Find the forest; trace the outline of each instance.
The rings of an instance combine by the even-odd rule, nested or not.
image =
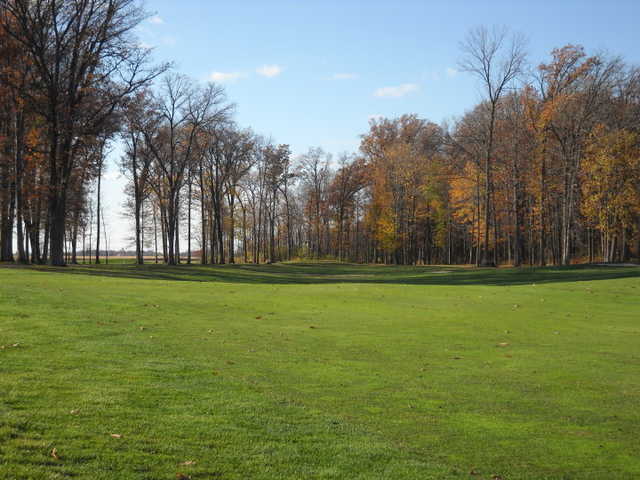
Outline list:
[[[123,145],[119,167],[128,180],[124,210],[131,223],[131,245],[135,246],[137,263],[268,263],[303,258],[406,265],[467,264],[483,266],[560,265],[588,262],[627,262],[640,257],[640,69],[617,56],[572,44],[559,46],[542,59],[530,59],[524,37],[503,27],[473,28],[460,43],[459,71],[476,78],[482,100],[453,121],[436,123],[411,113],[395,118],[374,118],[361,136],[359,151],[332,156],[319,147],[295,156],[284,138],[274,141],[235,121],[234,104],[220,84],[198,82],[174,71],[173,65],[154,62],[153,51],[139,43],[134,30],[149,14],[135,0],[3,0],[0,6],[0,261],[58,265],[80,262],[82,256],[97,264],[105,247],[101,179],[113,144]]]

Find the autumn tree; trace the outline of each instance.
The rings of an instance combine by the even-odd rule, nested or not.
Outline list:
[[[31,85],[26,96],[47,123],[47,156],[49,180],[48,211],[49,218],[50,264],[64,265],[64,229],[67,212],[67,199],[71,176],[77,163],[78,139],[86,135],[99,133],[104,123],[122,103],[124,98],[147,84],[165,68],[149,66],[149,51],[140,47],[132,31],[146,16],[136,0],[51,0],[45,1],[9,0],[3,3],[2,28],[20,45],[39,80]]]

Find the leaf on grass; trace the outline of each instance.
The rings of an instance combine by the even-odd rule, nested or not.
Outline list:
[[[58,455],[57,448],[54,447],[51,451],[50,454],[50,456],[57,460],[60,460],[60,456]]]
[[[194,460],[190,460],[180,463],[180,465],[187,466],[195,465],[197,462]]]
[[[70,412],[71,415],[76,415],[78,414],[80,410],[78,409],[72,409]]]
[[[258,320],[262,319],[262,316],[256,316],[255,319]]]
[[[501,342],[496,345],[499,347],[505,347],[509,346],[509,343],[507,342]]]
[[[462,357],[456,356],[457,357],[452,357],[452,359],[457,360],[462,359]]]
[[[233,365],[236,363],[230,360],[227,360],[226,363],[228,365]]]
[[[109,435],[112,436],[110,437],[117,439],[118,439],[122,438],[122,435],[120,434],[113,433]]]
[[[469,475],[478,475],[481,473],[475,469],[471,469],[469,473]]]
[[[176,474],[176,478],[179,480],[190,480],[191,478],[189,475],[179,472]]]

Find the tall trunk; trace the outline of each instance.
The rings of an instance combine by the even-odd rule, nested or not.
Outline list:
[[[220,188],[218,185],[214,194],[215,199],[214,206],[214,218],[216,226],[217,243],[216,247],[218,250],[218,263],[223,264],[225,263],[225,258],[223,236],[222,201],[220,191],[219,193]]]
[[[170,265],[176,265],[175,254],[175,231],[176,223],[175,206],[171,194],[166,211],[165,225],[167,241],[167,263]]]
[[[491,102],[491,109],[489,129],[489,134],[484,165],[485,167],[485,182],[484,205],[484,238],[482,250],[482,258],[480,264],[483,266],[495,266],[495,261],[489,260],[489,239],[491,212],[492,186],[491,157],[493,153],[493,142],[496,111],[496,102]]]
[[[141,266],[144,263],[143,256],[143,247],[141,241],[141,231],[142,229],[141,224],[142,196],[138,174],[137,163],[137,142],[134,134],[132,134],[132,152],[131,156],[132,160],[133,188],[134,186],[134,202],[135,210],[134,214],[135,220],[135,237],[136,259],[136,263]]]
[[[246,212],[246,208],[244,205],[240,205],[242,206],[242,223],[243,245],[243,254],[244,264],[248,263],[247,237],[247,231]]]
[[[205,191],[205,187],[203,175],[202,160],[200,160],[199,165],[200,196],[200,203],[201,225],[201,253],[200,264],[207,264],[207,231],[206,212]]]
[[[49,199],[49,215],[48,256],[48,263],[55,266],[65,266],[64,249],[65,217],[66,209],[65,203],[66,199],[64,195],[53,194]]]
[[[9,162],[4,162],[0,171],[0,193],[2,197],[0,201],[0,261],[5,262],[13,262],[13,231],[15,204],[15,180],[10,178],[14,176],[10,172]]]
[[[234,265],[235,261],[235,256],[234,252],[235,246],[235,219],[234,214],[235,212],[234,207],[234,203],[235,196],[232,189],[231,193],[230,193],[228,198],[230,227],[229,228],[229,237],[228,241],[229,247],[229,263]]]
[[[539,184],[539,206],[538,204],[539,212],[539,236],[538,240],[539,258],[538,258],[540,267],[546,265],[545,250],[545,209],[546,187],[546,141],[543,145],[543,149],[541,159],[541,164]]]
[[[154,236],[154,248],[155,260],[155,264],[159,264],[158,257],[158,240],[157,219],[157,215],[156,208],[154,205],[152,210],[153,214]]]
[[[96,239],[95,264],[100,264],[100,251],[101,229],[101,224],[100,220],[101,212],[101,182],[103,163],[102,155],[101,153],[98,165],[97,184],[97,216]]]
[[[191,264],[192,257],[191,248],[191,220],[192,198],[192,184],[191,173],[189,173],[188,198],[188,209],[187,216],[188,216],[187,220],[188,224],[187,233],[187,263]]]
[[[23,183],[24,161],[23,155],[24,135],[24,117],[22,112],[16,112],[15,119],[15,140],[14,144],[15,156],[15,171],[16,177],[15,181],[16,189],[16,216],[18,251],[18,261],[21,263],[28,263],[28,255],[25,249],[25,243],[26,239],[24,233],[23,227],[24,209],[24,188]]]

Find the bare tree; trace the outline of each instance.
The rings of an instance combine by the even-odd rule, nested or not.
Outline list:
[[[505,92],[516,78],[523,73],[526,60],[526,54],[525,50],[526,42],[523,36],[519,34],[510,34],[506,28],[495,27],[490,30],[485,27],[479,27],[471,30],[460,46],[463,56],[459,63],[461,70],[470,73],[475,76],[481,81],[489,110],[489,119],[486,135],[486,145],[484,162],[485,178],[484,207],[484,240],[480,265],[485,266],[496,265],[493,261],[489,259],[489,228],[491,216],[494,207],[493,198],[492,164],[494,153],[494,138],[496,118],[500,100]]]
[[[203,88],[198,88],[185,76],[174,74],[164,77],[160,94],[157,100],[156,113],[158,120],[149,126],[153,127],[144,131],[146,144],[154,158],[156,174],[155,181],[152,186],[159,198],[167,246],[167,259],[169,264],[179,263],[178,230],[180,207],[180,194],[186,180],[189,167],[196,157],[198,149],[197,136],[206,129],[226,120],[232,106],[225,103],[226,97],[222,88],[214,84],[210,84]]]

